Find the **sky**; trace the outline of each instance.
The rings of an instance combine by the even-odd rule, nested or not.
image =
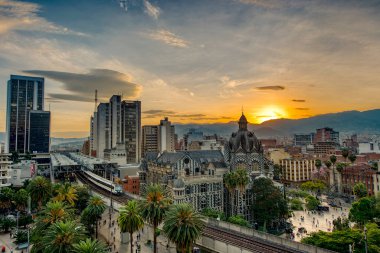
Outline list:
[[[352,110],[366,110],[379,108],[380,84],[380,0],[209,0],[54,0],[26,1],[0,0],[0,131],[5,131],[6,83],[11,74],[45,76],[45,110],[51,110],[53,137],[76,137],[88,135],[90,117],[94,110],[94,90],[98,90],[99,101],[106,102],[112,94],[121,94],[125,100],[142,100],[143,124],[157,124],[165,116],[175,123],[203,123],[226,122],[237,120],[243,110],[249,121],[255,123],[278,118],[303,118],[320,114]]]

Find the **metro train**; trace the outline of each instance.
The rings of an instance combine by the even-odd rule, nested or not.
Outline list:
[[[122,186],[111,181],[87,170],[82,170],[87,179],[91,181],[93,183],[105,190],[109,192],[111,190],[113,194],[118,195],[122,195],[123,191],[122,188]]]

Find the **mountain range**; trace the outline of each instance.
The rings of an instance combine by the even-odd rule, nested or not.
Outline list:
[[[296,133],[308,133],[315,132],[316,128],[330,127],[337,131],[348,134],[352,133],[365,134],[380,134],[380,109],[374,109],[376,110],[360,111],[349,111],[319,115],[308,118],[298,119],[279,119],[271,120],[258,124],[249,124],[249,129],[253,130],[257,136],[262,138],[267,137],[290,136]],[[238,127],[236,121],[222,124],[221,123],[213,124],[176,124],[176,132],[180,137],[188,131],[188,129],[193,128],[202,131],[205,135],[217,133],[223,136],[229,136],[232,132],[236,131]]]
[[[258,124],[249,124],[249,129],[254,131],[257,136],[261,138],[269,137],[290,136],[296,133],[308,133],[315,132],[316,128],[330,127],[337,131],[349,134],[353,133],[364,134],[380,134],[380,109],[374,109],[376,110],[360,111],[349,111],[319,115],[308,118],[298,119],[279,119],[271,120]],[[176,132],[180,138],[192,128],[201,131],[207,135],[218,134],[227,138],[232,132],[237,131],[238,127],[237,122],[235,122],[204,124],[175,124]],[[82,142],[87,138],[56,138],[52,137],[52,145],[55,145],[63,143],[78,142]],[[0,142],[4,141],[5,134],[0,132]]]

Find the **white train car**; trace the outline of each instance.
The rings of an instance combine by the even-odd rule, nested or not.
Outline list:
[[[91,182],[105,190],[109,191],[111,190],[113,194],[117,195],[121,195],[123,192],[121,185],[115,183],[109,180],[87,170],[83,170],[83,172],[87,179],[91,181]]]

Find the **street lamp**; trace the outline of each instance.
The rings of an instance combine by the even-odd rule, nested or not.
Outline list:
[[[365,253],[368,253],[367,236],[367,229],[364,225],[364,233],[365,247]]]

